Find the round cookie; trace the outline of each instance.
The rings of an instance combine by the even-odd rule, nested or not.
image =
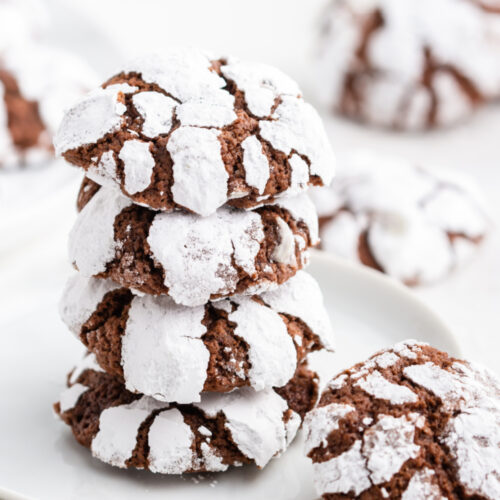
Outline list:
[[[10,48],[0,53],[0,169],[39,163],[53,156],[52,138],[67,107],[95,85],[97,79],[93,71],[73,54],[37,43],[30,43]]]
[[[487,99],[496,99],[500,94],[500,64],[498,57],[500,46],[500,9],[497,2],[484,2],[477,0],[332,0],[326,8],[322,27],[318,61],[317,91],[325,106],[351,118],[372,124],[400,129],[421,129],[452,124],[464,118]]]
[[[61,317],[70,329],[95,356],[102,369],[122,380],[129,391],[143,394],[165,402],[190,403],[200,401],[201,392],[229,392],[238,387],[249,386],[257,391],[286,385],[308,353],[323,348],[333,349],[333,336],[320,289],[315,280],[305,272],[301,271],[276,290],[252,297],[237,296],[195,307],[178,306],[167,296],[134,295],[129,289],[119,287],[110,280],[73,276],[68,282],[60,305]]]
[[[278,389],[267,389],[257,392],[250,388],[244,388],[223,394],[214,393],[203,395],[201,402],[190,405],[182,405],[162,403],[152,398],[127,391],[118,379],[101,371],[91,354],[70,375],[67,386],[55,408],[62,420],[70,426],[77,441],[90,449],[94,457],[117,467],[147,469],[153,472],[167,474],[179,474],[187,472],[224,471],[230,466],[240,466],[244,464],[255,464],[262,469],[272,458],[281,454],[294,438],[305,412],[313,406],[317,393],[317,382],[315,374],[308,370],[306,365],[301,365],[294,377],[285,387]]]
[[[308,262],[308,247],[318,242],[317,215],[313,204],[305,194],[279,200],[272,204],[248,211],[227,207],[220,208],[212,215],[205,217],[179,211],[171,213],[157,212],[134,204],[116,188],[107,186],[97,190],[83,208],[70,234],[69,243],[70,259],[83,276],[109,277],[123,286],[153,295],[169,294],[176,303],[188,306],[203,305],[211,299],[237,294],[253,295],[275,287],[291,277]]]
[[[376,354],[367,361],[344,371],[331,381],[323,393],[318,406],[306,416],[304,427],[306,431],[306,452],[313,462],[315,483],[318,493],[326,499],[354,498],[358,499],[381,498],[409,500],[459,499],[496,500],[500,495],[500,382],[485,369],[454,358],[423,343],[407,341]]]
[[[118,185],[124,194],[136,203],[165,211],[182,208],[203,216],[209,216],[226,203],[241,208],[249,208],[273,201],[277,196],[296,194],[306,189],[309,184],[329,184],[333,173],[333,154],[319,115],[301,96],[297,84],[277,69],[261,64],[240,61],[234,58],[215,58],[194,49],[183,49],[138,59],[125,66],[122,72],[108,80],[103,86],[75,104],[65,115],[55,140],[56,149],[67,161],[85,169],[88,176],[98,183]]]
[[[312,190],[311,196],[316,205],[320,219],[321,248],[328,251],[379,270],[409,285],[427,284],[439,280],[469,259],[488,232],[489,222],[483,208],[480,194],[475,193],[473,180],[448,171],[431,171],[411,165],[403,160],[369,154],[359,154],[348,157],[339,169],[336,181],[331,188]]]
[[[49,15],[45,4],[40,0],[0,0],[0,53],[10,47],[38,38],[46,33],[49,23]]]

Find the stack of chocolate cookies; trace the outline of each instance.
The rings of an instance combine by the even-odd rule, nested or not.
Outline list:
[[[211,56],[195,50],[182,50],[136,60],[67,111],[54,143],[60,156],[87,171],[78,198],[79,216],[70,235],[69,257],[79,272],[69,280],[60,306],[63,320],[89,351],[68,377],[68,385],[54,409],[72,429],[76,439],[96,457],[115,466],[142,468],[166,474],[201,471],[222,471],[231,466],[254,463],[261,468],[287,448],[317,397],[317,377],[307,366],[307,356],[312,351],[332,348],[332,334],[319,287],[312,277],[302,270],[308,262],[308,248],[318,243],[318,217],[304,190],[331,182],[334,159],[320,119],[314,109],[302,99],[297,84],[273,67]]]

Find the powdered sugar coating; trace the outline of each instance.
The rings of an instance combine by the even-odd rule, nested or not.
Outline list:
[[[60,411],[65,412],[73,408],[82,394],[87,391],[87,387],[81,384],[76,383],[70,387],[64,390],[60,397],[59,404],[60,402]]]
[[[164,134],[168,134],[172,126],[174,112],[177,102],[173,99],[160,93],[152,91],[146,91],[133,95],[133,101],[134,105],[138,112],[144,120],[142,127],[143,134],[150,138]]]
[[[117,215],[125,208],[131,205],[131,201],[121,195],[119,191],[114,188],[100,189],[89,203],[81,211],[70,233],[68,251],[70,260],[84,276],[89,277],[105,271],[107,263],[114,257],[117,245],[114,238],[114,221]],[[82,245],[81,241],[89,234],[93,234],[92,246]]]
[[[137,435],[137,431],[142,422],[148,417],[153,410],[161,408],[163,406],[153,400],[144,397],[129,404],[105,409],[100,415],[99,420],[99,431],[92,441],[91,450],[93,455],[103,461],[112,465],[122,468],[126,468],[126,462],[131,456],[136,445]]]
[[[367,430],[364,435],[363,448],[363,453],[367,459],[366,466],[369,471],[370,480],[375,484],[379,484],[388,481],[393,475],[399,471],[404,462],[411,458],[415,458],[421,449],[418,445],[414,444],[415,422],[416,416],[412,414],[408,416],[404,416],[397,418],[386,415],[379,416],[378,421]]]
[[[124,173],[125,178],[124,182],[124,186],[127,192],[133,194],[146,189],[150,183],[154,165],[154,159],[149,148],[149,144],[138,140],[130,140],[125,142],[118,156],[123,163]]]
[[[326,439],[331,432],[338,429],[340,420],[344,418],[349,413],[356,410],[353,406],[342,404],[331,404],[329,405],[313,409],[307,415],[304,421],[304,425],[306,432],[305,450],[308,451],[319,446],[326,446]]]
[[[243,154],[243,164],[245,168],[245,178],[248,185],[257,189],[259,194],[263,193],[270,175],[270,167],[269,162],[262,150],[262,145],[258,139],[254,136],[249,136],[242,142]]]
[[[245,297],[235,300],[239,307],[229,315],[228,320],[236,322],[235,334],[246,342],[249,346],[248,357],[250,365],[249,378],[252,387],[257,391],[273,386],[280,387],[286,384],[292,377],[297,367],[297,356],[294,344],[281,317],[271,309],[254,301],[250,298]]]
[[[134,295],[127,310],[124,330],[121,336],[120,362],[126,387],[129,391],[148,395],[165,402],[189,403],[200,401],[200,396],[209,377],[208,365],[211,354],[203,339],[208,330],[205,324],[206,306],[186,307],[175,304],[171,298],[164,296]],[[293,340],[280,314],[291,314],[305,323],[318,338],[317,346],[322,347],[324,342],[331,349],[331,329],[327,319],[317,320],[325,315],[319,288],[311,277],[304,278],[301,272],[286,283],[286,287],[273,292],[274,300],[269,304],[264,305],[250,297],[239,297],[211,303],[215,306],[227,311],[229,323],[235,327],[227,330],[227,334],[245,342],[249,364],[248,374],[244,369],[237,376],[256,390],[284,386],[292,377],[298,367],[298,354]],[[107,293],[118,288],[112,281],[94,278],[88,279],[78,274],[69,279],[61,304],[62,319],[77,336],[81,336],[83,326],[97,310]],[[308,290],[314,294],[313,301],[307,309],[308,316],[300,317],[302,304],[301,297],[308,294]],[[231,364],[224,359],[216,361],[215,357],[212,361],[220,372],[229,369]],[[100,343],[91,347],[95,352],[100,353]]]
[[[309,184],[329,184],[333,174],[333,155],[319,116],[311,106],[303,101],[297,84],[277,69],[261,64],[243,62],[233,58],[214,60],[208,54],[192,49],[177,49],[137,59],[126,65],[122,73],[68,111],[55,141],[59,155],[71,152],[67,159],[75,163],[75,154],[85,156],[78,164],[87,170],[91,164],[86,156],[89,149],[107,152],[106,138],[114,137],[121,147],[132,136],[167,151],[168,155],[158,154],[155,158],[154,175],[147,186],[139,185],[140,191],[130,191],[126,187],[121,164],[113,180],[133,200],[156,209],[168,211],[180,207],[204,216],[210,215],[226,203],[247,208],[258,205],[262,200],[285,194],[295,194],[306,189]],[[122,95],[105,93],[119,81],[125,84],[129,81],[140,86],[126,94],[134,94],[125,102]],[[89,125],[91,113],[98,118],[95,128]],[[280,159],[271,153],[273,149],[284,154]],[[271,177],[280,182],[268,182]],[[234,99],[241,93],[241,100]]]
[[[361,453],[362,442],[358,440],[354,443],[352,447],[343,453],[327,461],[313,464],[316,490],[320,495],[324,493],[352,493],[357,496],[362,492],[370,487],[371,483],[369,477],[369,473],[365,465],[366,459]]]
[[[263,468],[270,459],[280,454],[291,443],[300,424],[301,417],[290,408],[287,400],[271,389],[257,392],[249,388],[242,389],[225,394],[204,395],[201,401],[193,406],[166,404],[146,396],[140,396],[125,404],[133,396],[111,380],[109,376],[76,368],[81,373],[85,372],[80,384],[86,389],[85,397],[76,402],[76,407],[61,411],[61,402],[55,406],[58,415],[76,431],[83,428],[77,414],[83,410],[89,417],[98,419],[98,426],[91,430],[85,445],[90,447],[93,455],[103,461],[119,467],[146,468],[154,472],[166,474],[180,474],[185,472],[226,470],[230,465],[238,466],[244,463],[253,463]],[[104,396],[103,389],[110,383],[114,393]],[[226,453],[228,444],[232,449],[231,454]]]
[[[407,387],[391,383],[378,372],[374,372],[359,379],[355,384],[374,397],[378,399],[384,399],[389,401],[393,404],[399,404],[415,402],[418,400],[418,396]]]
[[[446,497],[442,496],[439,486],[432,481],[435,474],[432,469],[424,469],[414,474],[402,496],[402,500],[442,500]]]
[[[394,496],[395,483],[401,480],[409,482],[399,493],[403,499],[447,498],[451,491],[464,491],[468,495],[494,500],[500,490],[498,471],[500,464],[500,382],[486,369],[453,359],[423,343],[408,340],[380,353],[342,373],[343,382],[327,386],[318,407],[307,415],[305,421],[307,435],[315,438],[306,440],[306,453],[314,460],[315,480],[319,493],[354,493],[356,498],[368,489],[372,495],[387,493],[387,486]],[[342,443],[339,428],[346,428],[355,440],[346,452],[345,445],[339,444],[341,454],[336,449],[336,443]],[[387,397],[381,392],[390,386],[391,392]],[[329,421],[325,416],[331,411],[335,417]],[[366,391],[368,398],[358,391]]]
[[[153,221],[147,241],[155,258],[165,270],[165,284],[169,289],[169,294],[178,303],[191,306],[206,303],[212,294],[228,295],[234,292],[237,281],[237,273],[232,264],[233,253],[250,266],[254,260],[264,236],[262,224],[258,214],[249,212],[234,217],[223,207],[215,214],[202,218],[192,215],[176,213],[170,214],[158,214]]]
[[[179,304],[191,306],[204,305],[208,300],[238,293],[251,295],[271,289],[306,265],[307,246],[317,238],[317,220],[312,202],[303,195],[281,200],[278,205],[288,212],[278,215],[274,209],[261,208],[258,212],[223,207],[210,216],[202,217],[179,211],[171,213],[152,213],[143,208],[133,207],[130,199],[124,196],[114,187],[105,186],[99,189],[82,210],[70,234],[70,259],[85,276],[103,273],[124,286],[151,293],[151,289],[144,286],[144,280],[154,280],[151,276],[144,277],[138,274],[136,262],[147,261],[148,268],[152,267],[152,259],[156,268],[162,268],[162,276],[154,282],[156,294],[168,294]],[[265,227],[286,235],[279,243],[266,238]],[[128,232],[126,220],[135,221],[140,214],[140,231]],[[277,251],[262,251],[262,249],[277,247]],[[130,211],[122,214],[122,210],[131,207]],[[135,251],[138,246],[146,251]],[[122,265],[115,271],[118,261]],[[117,220],[119,229],[114,231]],[[139,233],[139,242],[134,240]]]
[[[150,428],[148,437],[150,446],[149,463],[149,467],[152,472],[157,472],[167,474],[180,474],[192,467],[194,456],[191,448],[194,435],[190,427],[186,424],[180,411],[176,407],[162,412],[156,416]]]
[[[408,284],[425,284],[437,281],[468,260],[475,249],[488,232],[490,226],[481,198],[474,189],[474,183],[468,179],[444,171],[423,169],[401,159],[379,156],[367,153],[348,155],[338,171],[336,184],[329,189],[312,190],[312,198],[324,222],[321,229],[322,248],[350,260],[372,266]]]
[[[259,467],[264,467],[270,459],[279,454],[286,449],[287,442],[294,438],[287,434],[285,424],[283,420],[283,415],[288,409],[286,401],[270,388],[256,393],[253,389],[244,388],[228,394],[206,394],[201,402],[196,404],[206,415],[214,417],[218,412],[222,412],[226,418],[226,428],[230,431],[232,439],[241,451],[248,457],[254,460]]]
[[[334,0],[325,10],[318,62],[317,91],[325,106],[354,118],[384,126],[411,129],[417,129],[454,123],[464,118],[479,104],[486,100],[498,97],[500,90],[500,67],[495,56],[499,49],[500,19],[495,9],[490,11],[478,1],[458,0],[424,0],[420,2],[388,0],[363,1]],[[432,13],[438,11],[447,21],[444,26]]]
[[[67,282],[63,292],[59,306],[59,312],[62,320],[74,334],[79,335],[81,327],[90,317],[104,297],[109,292],[120,286],[108,279],[88,280],[79,274],[74,274]]]
[[[228,176],[220,153],[221,147],[218,138],[219,132],[215,130],[192,127],[181,127],[173,132],[167,146],[173,161],[173,170],[174,182],[172,186],[172,194],[174,199],[178,204],[186,207],[203,216],[209,216],[226,201]],[[194,143],[197,147],[193,148]]]
[[[154,297],[146,295],[134,299],[129,310],[125,333],[122,339],[122,363],[126,388],[132,392],[142,392],[162,401],[185,403],[198,401],[205,381],[207,368],[210,354],[200,338],[206,333],[206,328],[202,323],[205,312],[204,306],[188,308],[176,305],[169,297]]]

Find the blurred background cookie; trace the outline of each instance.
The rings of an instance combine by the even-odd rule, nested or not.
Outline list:
[[[40,164],[53,157],[52,139],[62,117],[64,110],[72,103],[95,85],[97,78],[92,69],[74,54],[39,43],[31,42],[14,46],[0,52],[0,168],[4,168]]]
[[[388,157],[366,152],[346,156],[338,167],[338,173],[334,183],[330,188],[312,189],[311,196],[316,205],[320,219],[321,249],[379,270],[409,285],[418,285],[432,283],[444,277],[469,258],[488,232],[489,223],[483,207],[481,197],[475,189],[473,180],[448,171],[434,172],[401,159]]]
[[[500,64],[498,57],[500,46],[500,12],[497,2],[482,2],[478,0],[332,0],[324,12],[318,59],[317,91],[325,106],[334,111],[363,122],[400,129],[424,129],[452,124],[463,119],[484,101],[497,98],[500,93]]]

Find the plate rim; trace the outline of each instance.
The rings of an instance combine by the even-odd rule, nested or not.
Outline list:
[[[421,315],[426,316],[431,322],[435,324],[452,348],[449,353],[454,357],[463,357],[463,351],[461,343],[457,335],[454,334],[451,328],[438,313],[437,313],[415,294],[412,289],[393,278],[379,271],[357,263],[341,258],[330,253],[317,249],[311,249],[311,261],[323,266],[329,266],[335,268],[336,272],[352,273],[357,279],[367,281],[376,287],[381,287],[398,296],[405,301]]]

